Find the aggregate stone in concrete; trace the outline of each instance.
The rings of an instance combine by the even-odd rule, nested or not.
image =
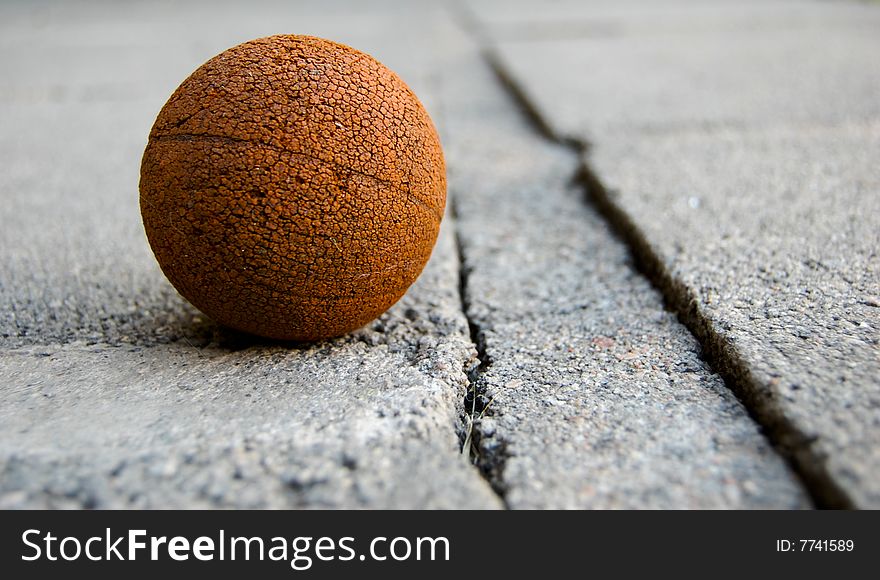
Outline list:
[[[799,484],[733,395],[701,359],[697,341],[663,307],[661,297],[629,264],[627,249],[615,239],[601,218],[586,206],[580,186],[570,183],[579,164],[575,155],[537,135],[463,37],[450,56],[442,82],[442,130],[450,163],[450,179],[466,273],[466,305],[476,333],[484,343],[487,363],[476,379],[480,397],[473,436],[478,460],[511,508],[786,508],[809,505]]]
[[[690,10],[672,10],[648,29],[649,9],[605,14],[616,26],[614,34],[556,41],[499,43],[504,68],[557,135],[591,141],[587,161],[609,193],[609,201],[631,222],[671,277],[695,296],[697,310],[732,356],[744,362],[740,372],[759,404],[798,431],[796,440],[785,441],[805,463],[804,470],[823,473],[851,506],[880,507],[880,301],[877,249],[880,245],[880,100],[879,35],[880,7],[870,4],[834,4],[806,3],[763,3],[745,8],[711,4],[692,26]],[[708,18],[720,9],[736,18]]]
[[[249,5],[238,11],[206,2],[170,8],[145,3],[21,3],[0,6],[0,156],[5,160],[0,185],[0,507],[251,507],[492,508],[501,505],[489,486],[460,453],[462,403],[475,353],[460,303],[457,258],[448,221],[429,266],[404,299],[373,324],[342,339],[304,346],[268,342],[220,330],[177,296],[155,264],[140,223],[137,186],[140,157],[155,114],[179,82],[206,59],[238,42],[279,32],[311,33],[347,42],[371,52],[401,73],[431,107],[425,59],[433,44],[413,41],[417,33],[411,9],[365,11],[347,3]]]

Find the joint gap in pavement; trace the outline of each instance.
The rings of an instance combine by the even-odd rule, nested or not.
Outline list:
[[[613,233],[627,248],[635,268],[663,298],[665,306],[693,336],[701,348],[703,357],[712,371],[721,377],[727,387],[742,403],[776,452],[783,457],[809,494],[816,508],[853,509],[854,502],[833,479],[826,468],[827,458],[812,448],[815,438],[804,432],[789,419],[769,393],[768,389],[753,377],[748,366],[737,349],[717,330],[712,322],[699,307],[697,298],[691,290],[668,270],[638,227],[632,221],[624,209],[617,205],[586,160],[592,144],[584,140],[560,136],[550,125],[517,81],[510,75],[497,54],[483,43],[483,56],[503,87],[516,103],[519,109],[538,135],[558,146],[568,149],[580,159],[580,168],[574,178],[574,183],[583,189],[585,202],[599,214]]]
[[[825,467],[826,459],[811,448],[815,438],[804,432],[789,419],[770,394],[770,390],[755,379],[738,349],[725,338],[701,309],[696,294],[680,280],[674,277],[653,249],[643,234],[613,198],[583,158],[579,179],[587,201],[609,225],[614,235],[627,246],[635,267],[663,297],[666,309],[674,314],[695,338],[710,369],[721,377],[725,384],[743,404],[772,446],[787,462],[807,491],[816,507],[835,509],[853,509],[854,503],[833,479]]]
[[[451,202],[451,212],[455,226],[455,238],[459,269],[459,282],[458,287],[462,310],[467,321],[470,338],[477,354],[477,361],[466,370],[468,385],[463,400],[460,420],[461,430],[459,436],[462,454],[467,455],[470,461],[479,471],[505,506],[509,508],[506,499],[507,488],[502,479],[508,456],[506,443],[493,435],[491,445],[487,445],[486,437],[479,425],[485,417],[494,415],[496,410],[492,408],[493,399],[487,391],[484,375],[493,362],[487,351],[486,344],[486,333],[473,314],[469,283],[472,267],[468,264],[466,251],[459,226],[459,213],[454,197]]]

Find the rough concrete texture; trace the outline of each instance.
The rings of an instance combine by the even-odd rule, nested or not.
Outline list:
[[[585,205],[581,187],[571,181],[580,163],[576,155],[537,134],[485,65],[474,57],[466,39],[460,39],[446,69],[456,73],[442,78],[443,130],[451,169],[450,190],[455,204],[466,277],[466,306],[488,361],[476,381],[478,394],[474,439],[479,463],[512,508],[783,508],[809,505],[800,485],[760,433],[742,405],[700,358],[700,346],[663,306],[661,296],[631,267],[626,247],[614,238],[600,216]]]
[[[880,507],[880,310],[877,249],[880,245],[880,126],[879,5],[854,3],[764,2],[745,5],[724,2],[665,8],[662,15],[641,3],[602,7],[584,13],[578,38],[519,43],[503,30],[532,20],[532,9],[522,2],[498,19],[488,3],[480,3],[485,32],[497,35],[503,66],[547,125],[559,136],[591,143],[586,160],[603,188],[592,192],[639,255],[646,256],[656,280],[707,344],[711,343],[719,363],[778,441],[790,453],[818,499],[830,505]],[[553,17],[544,14],[543,26],[553,29]]]
[[[486,508],[498,505],[498,499],[459,452],[459,418],[473,352],[458,300],[456,263],[450,237],[444,234],[432,262],[411,293],[378,322],[341,340],[294,348],[243,339],[198,348],[184,341],[156,346],[86,344],[81,341],[64,345],[32,345],[9,349],[0,356],[0,424],[0,507],[275,507]]]
[[[800,433],[782,434],[784,444],[797,453],[812,453],[828,461],[826,469],[858,506],[876,506],[880,500],[877,474],[880,469],[880,350],[880,284],[877,254],[880,242],[880,176],[876,161],[880,148],[880,124],[823,128],[690,136],[643,138],[637,145],[613,143],[596,151],[593,161],[608,183],[630,194],[619,197],[673,277],[695,293],[700,310],[731,351],[745,361],[748,377],[776,407],[770,411],[791,421]]]
[[[115,3],[33,5],[25,2],[0,7],[0,100],[0,151],[5,163],[0,178],[0,334],[0,504],[4,507],[498,507],[499,499],[459,451],[462,405],[474,352],[460,303],[456,252],[448,225],[424,274],[403,300],[377,321],[345,338],[304,347],[260,341],[217,328],[179,298],[158,270],[144,237],[137,206],[137,175],[146,136],[158,110],[181,79],[209,57],[242,40],[278,32],[285,20],[298,28],[365,48],[397,70],[428,103],[430,90],[423,75],[425,51],[409,50],[415,36],[381,46],[365,30],[413,29],[411,10],[369,14],[342,3],[347,19],[334,18],[332,7],[252,6],[238,14],[195,3],[168,9],[154,5]]]

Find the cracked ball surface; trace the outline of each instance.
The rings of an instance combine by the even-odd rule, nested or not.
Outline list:
[[[150,133],[141,168],[140,205],[147,238],[164,273],[182,296],[215,321],[242,331],[276,339],[310,341],[341,335],[368,323],[394,304],[417,278],[431,255],[445,207],[446,183],[443,152],[433,124],[417,97],[394,73],[365,53],[320,38],[283,35],[254,40],[234,47],[209,60],[184,81],[161,110]]]

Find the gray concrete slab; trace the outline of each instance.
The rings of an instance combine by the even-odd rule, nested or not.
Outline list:
[[[622,193],[614,198],[639,227],[670,272],[697,296],[697,304],[709,323],[746,362],[751,381],[765,389],[780,415],[790,420],[807,439],[785,442],[800,453],[805,445],[812,456],[822,457],[833,479],[859,506],[880,506],[877,475],[880,471],[880,286],[877,251],[880,246],[880,180],[877,162],[880,146],[880,124],[876,123],[830,128],[798,129],[645,137],[635,143],[610,140],[596,150],[590,161],[609,186]]]
[[[199,347],[183,340],[168,344],[88,344],[83,339],[66,344],[31,344],[4,350],[0,357],[0,423],[0,504],[4,507],[250,507],[491,508],[500,504],[490,488],[459,452],[462,405],[474,351],[458,301],[456,256],[447,227],[434,257],[417,285],[400,303],[376,323],[345,338],[298,349],[232,335]]]
[[[547,37],[527,43],[504,37],[498,47],[504,67],[556,135],[590,142],[588,161],[606,191],[595,191],[638,252],[652,256],[659,262],[658,283],[670,288],[684,315],[699,323],[767,425],[785,423],[791,437],[780,436],[807,475],[820,479],[839,504],[880,507],[880,337],[878,260],[880,189],[878,124],[880,120],[879,7],[875,4],[772,3],[752,4],[711,3],[695,10],[675,5],[655,20],[658,9],[601,9],[596,12],[614,31],[557,41]]]
[[[67,344],[30,344],[4,350],[0,357],[0,507],[38,507],[157,508],[186,507],[288,508],[292,507],[371,508],[493,508],[501,504],[490,488],[459,451],[462,405],[474,352],[458,300],[456,258],[447,226],[434,257],[417,285],[400,303],[376,323],[345,338],[297,348],[232,335],[199,347],[182,340],[168,344],[89,344],[81,339]]]
[[[592,140],[598,145],[607,138],[677,131],[707,131],[719,127],[763,127],[787,124],[810,125],[868,121],[880,115],[880,103],[875,97],[880,86],[880,69],[874,57],[878,48],[877,30],[880,25],[880,9],[865,3],[771,2],[754,3],[722,2],[699,3],[636,3],[625,10],[615,2],[582,5],[585,23],[605,23],[611,30],[599,33],[588,31],[560,39],[549,36],[532,41],[499,34],[506,65],[517,75],[530,99],[543,110],[547,121],[558,135]],[[522,27],[532,27],[535,18],[525,2],[523,8]],[[504,21],[509,22],[516,9],[509,8]],[[553,22],[546,13],[540,22]],[[489,35],[495,17],[489,16]]]
[[[153,117],[178,83],[204,60],[242,40],[278,32],[307,32],[346,41],[371,52],[399,71],[431,107],[428,57],[437,45],[421,41],[435,33],[412,24],[425,12],[376,6],[365,12],[354,3],[291,6],[287,3],[241,5],[112,3],[0,5],[0,152],[4,168],[0,177],[0,507],[265,507],[494,508],[501,502],[459,451],[463,401],[475,355],[459,300],[457,258],[448,221],[430,264],[404,299],[372,325],[343,338],[303,348],[263,341],[216,328],[176,295],[155,264],[140,224],[137,186],[140,158]]]
[[[585,205],[579,185],[572,182],[580,161],[566,148],[552,144],[534,131],[484,63],[475,58],[468,39],[463,37],[447,55],[455,59],[443,66],[441,127],[450,164],[450,183],[457,210],[460,241],[467,273],[466,298],[468,314],[483,342],[488,363],[475,379],[479,394],[474,434],[479,462],[512,508],[790,508],[810,505],[800,485],[723,382],[700,358],[700,348],[692,336],[663,306],[661,297],[629,262],[628,253],[597,214]]]

